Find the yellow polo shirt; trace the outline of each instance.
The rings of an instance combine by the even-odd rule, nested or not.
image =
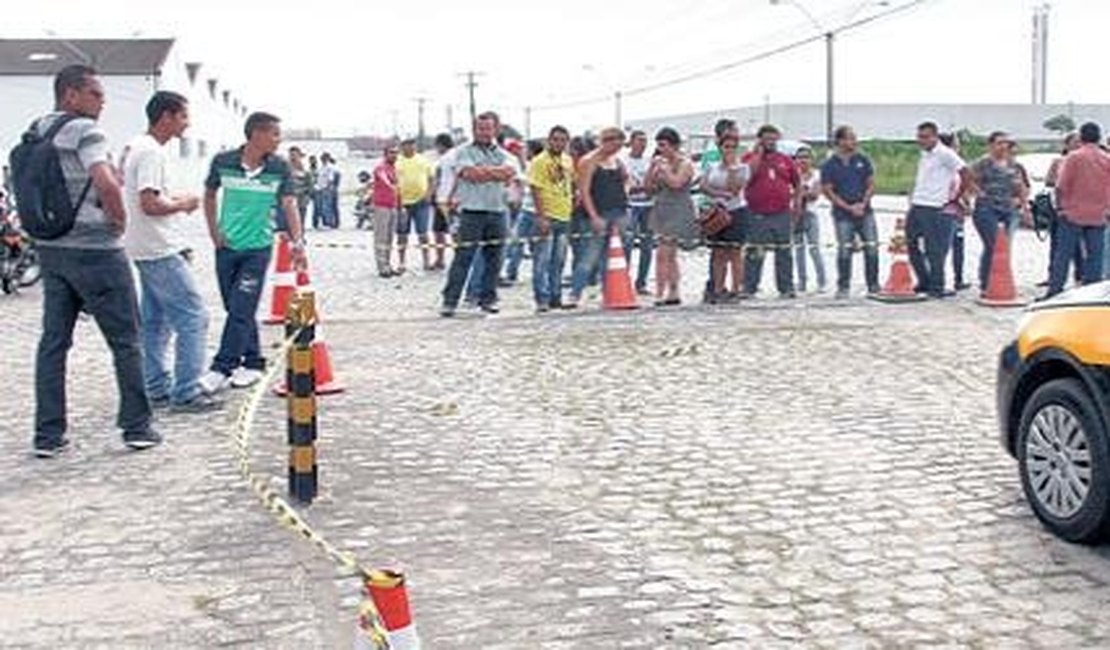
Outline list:
[[[569,221],[573,208],[573,190],[574,168],[572,159],[568,154],[564,153],[557,157],[546,150],[533,158],[528,169],[528,181],[539,196],[545,216],[560,221]]]
[[[402,205],[411,205],[423,200],[427,197],[429,188],[430,178],[433,172],[433,166],[427,159],[418,153],[410,157],[398,156],[395,167],[397,173]]]

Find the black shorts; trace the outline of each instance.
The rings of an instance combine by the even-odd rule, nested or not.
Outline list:
[[[731,244],[741,245],[745,243],[746,238],[748,214],[746,208],[740,208],[736,210],[730,210],[729,213],[732,217],[730,225],[721,231],[713,235],[708,236],[707,240],[712,243]]]
[[[441,205],[437,204],[435,208],[432,227],[432,232],[439,234],[446,234],[450,232],[450,217]]]

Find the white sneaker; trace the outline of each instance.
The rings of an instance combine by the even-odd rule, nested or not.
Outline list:
[[[258,383],[264,376],[264,372],[257,370],[240,367],[233,374],[230,380],[231,388],[240,389],[248,388]]]
[[[218,371],[211,370],[206,373],[198,380],[198,384],[203,393],[210,396],[214,395],[227,389],[230,385],[231,381],[230,377]]]

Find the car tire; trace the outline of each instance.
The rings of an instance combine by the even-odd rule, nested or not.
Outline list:
[[[1092,398],[1083,383],[1075,378],[1052,380],[1037,389],[1023,408],[1016,448],[1024,493],[1038,519],[1053,533],[1068,541],[1087,544],[1098,543],[1110,533],[1110,438],[1106,427]],[[1086,495],[1079,496],[1085,482]]]

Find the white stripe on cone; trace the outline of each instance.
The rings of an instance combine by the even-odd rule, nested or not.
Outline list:
[[[296,275],[292,272],[276,272],[271,275],[274,286],[286,286],[291,287],[296,285]]]
[[[609,251],[610,253],[607,268],[610,270],[623,270],[627,269],[627,261],[624,254],[623,244],[620,238],[613,235],[610,239]],[[618,254],[613,254],[615,250]]]

